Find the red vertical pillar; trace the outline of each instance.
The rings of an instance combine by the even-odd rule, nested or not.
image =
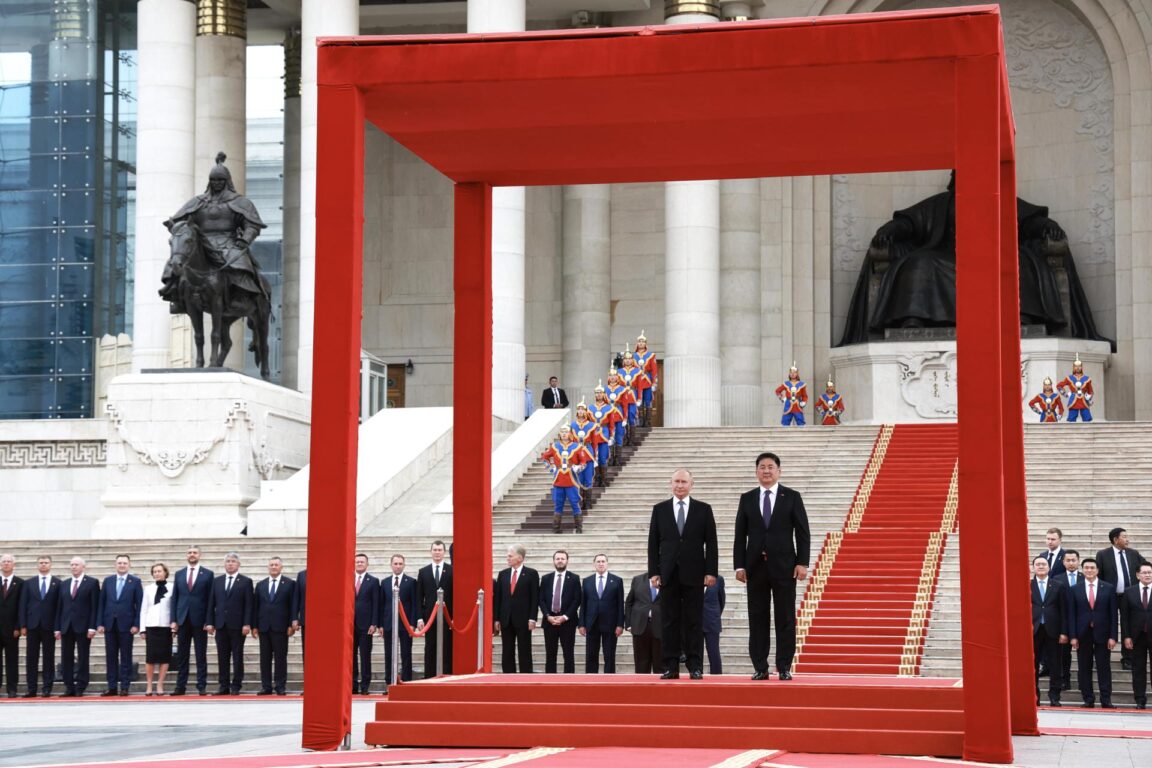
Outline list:
[[[1000,404],[1003,381],[1001,343],[1003,333],[1000,286],[999,61],[994,55],[957,61],[957,179],[956,190],[958,403],[959,411],[959,522],[961,537],[961,603],[965,725],[964,758],[972,760],[1010,763],[1013,757],[1009,716],[1007,640],[1003,569],[987,565],[1005,563],[1003,459],[1003,416]]]
[[[1001,222],[1001,242],[1000,289],[1003,332],[1001,339],[1002,380],[1001,397],[1005,509],[1005,562],[1003,583],[1006,594],[1011,723],[1012,734],[1039,735],[1035,701],[1035,683],[1031,634],[1031,602],[1027,563],[1029,552],[1027,537],[1027,502],[1025,476],[1020,366],[1018,225],[1017,221],[1015,163],[1010,159],[1002,159],[1000,167]]]
[[[461,625],[467,620],[479,589],[486,591],[485,612],[468,633],[455,633],[453,643],[453,673],[468,674],[480,667],[491,672],[492,539],[491,462],[493,317],[491,240],[492,186],[480,183],[460,183],[455,186],[454,239],[454,328],[453,537],[453,595],[456,617]],[[477,661],[477,631],[483,639],[482,660]]]
[[[353,598],[350,574],[355,550],[355,519],[362,294],[364,111],[361,92],[349,85],[321,85],[318,90],[318,156],[316,186],[316,223],[315,332],[309,498],[307,633],[302,747],[314,750],[336,750],[351,731],[351,662]],[[323,73],[325,51],[321,48],[319,62]]]

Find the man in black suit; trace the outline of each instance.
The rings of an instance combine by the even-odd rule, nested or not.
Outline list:
[[[214,695],[239,695],[243,684],[244,672],[243,648],[246,640],[251,631],[254,596],[252,579],[239,573],[240,561],[237,552],[231,552],[226,555],[224,562],[225,573],[214,578],[208,600],[206,632],[215,637],[218,660],[218,688]]]
[[[34,698],[39,690],[42,697],[49,697],[56,677],[55,658],[55,626],[61,588],[60,580],[51,574],[52,558],[42,554],[37,561],[38,575],[21,588],[18,612],[18,620],[21,636],[27,637],[26,654],[26,671],[27,691],[23,698]],[[42,679],[38,674],[41,655],[44,659]]]
[[[397,604],[403,608],[404,614],[409,623],[418,618],[416,598],[416,579],[405,574],[406,558],[400,554],[393,554],[390,563],[392,574],[381,580],[380,617],[378,622],[379,634],[384,638],[386,669],[386,686],[393,683],[393,655],[394,639],[392,631],[392,620],[394,587],[398,592]],[[400,649],[400,680],[411,681],[413,677],[412,648],[412,639],[398,615],[397,620],[397,633]]]
[[[259,642],[261,687],[257,695],[286,695],[288,638],[294,634],[293,610],[296,604],[294,581],[282,575],[283,565],[281,557],[273,556],[268,563],[268,577],[255,584],[254,596],[254,622],[252,626],[252,634]]]
[[[507,673],[517,673],[517,653],[519,657],[520,673],[531,673],[533,669],[531,642],[531,632],[536,629],[540,581],[538,571],[523,565],[526,553],[522,545],[516,544],[508,547],[506,559],[508,567],[498,573],[494,587],[494,634],[502,637],[501,671]]]
[[[662,628],[660,589],[652,584],[646,572],[633,577],[625,603],[625,615],[626,627],[632,634],[635,670],[636,674],[665,673],[661,640]]]
[[[1099,578],[1096,559],[1086,557],[1082,564],[1084,579],[1078,581],[1077,587],[1071,590],[1068,608],[1068,629],[1066,633],[1070,638],[1073,650],[1077,652],[1079,685],[1084,708],[1093,708],[1095,700],[1092,681],[1092,668],[1096,664],[1102,707],[1112,709],[1111,692],[1110,652],[1117,644],[1118,629],[1116,592],[1113,587]]]
[[[559,408],[567,408],[569,405],[569,401],[564,390],[558,386],[558,378],[554,376],[549,379],[549,387],[543,390],[541,401],[542,407],[546,409]]]
[[[1149,656],[1152,651],[1152,564],[1145,562],[1140,565],[1137,574],[1137,583],[1127,589],[1120,599],[1120,609],[1123,640],[1123,646],[1132,652],[1133,669],[1132,686],[1137,709],[1145,709],[1147,704],[1146,685]]]
[[[583,580],[581,607],[579,614],[579,633],[587,638],[585,670],[587,674],[599,673],[599,659],[601,644],[604,652],[604,670],[606,674],[614,674],[617,639],[623,633],[625,625],[624,600],[624,587],[622,579],[617,575],[609,572],[607,555],[601,553],[594,557],[595,574],[589,576]]]
[[[443,541],[435,540],[430,548],[431,562],[418,571],[415,600],[419,611],[418,630],[429,620],[436,604],[438,589],[443,589],[443,600],[449,613],[453,612],[452,566],[444,561],[447,549]],[[443,647],[443,674],[452,674],[452,643],[453,633],[447,629],[446,617],[439,615],[432,629],[425,634],[424,653],[423,661],[425,678],[436,677],[436,657],[437,637],[440,632],[444,632]]]
[[[1046,531],[1046,550],[1037,555],[1045,558],[1049,566],[1049,578],[1058,578],[1064,571],[1063,557],[1066,552],[1062,545],[1062,531],[1054,526]]]
[[[1099,550],[1096,555],[1100,579],[1112,585],[1117,595],[1121,595],[1136,581],[1135,576],[1138,568],[1145,560],[1137,551],[1129,547],[1129,538],[1125,528],[1117,527],[1108,532],[1111,546]],[[1122,669],[1132,669],[1131,652],[1122,647],[1121,651]]]
[[[779,483],[781,468],[779,456],[765,451],[756,458],[756,471],[759,487],[743,494],[739,502],[735,527],[734,562],[737,580],[747,584],[749,624],[749,652],[755,670],[752,680],[769,679],[768,658],[770,647],[770,605],[776,616],[776,666],[781,680],[790,680],[796,642],[795,601],[797,580],[806,579],[810,554],[810,528],[800,493]]]
[[[131,681],[133,644],[135,636],[139,631],[143,586],[141,580],[129,572],[131,562],[128,555],[122,554],[116,557],[115,566],[116,573],[105,578],[100,594],[97,629],[105,638],[107,690],[101,695],[107,696],[118,695],[127,696]]]
[[[574,650],[581,596],[581,583],[578,575],[567,570],[568,554],[564,549],[553,553],[554,571],[545,574],[541,579],[539,591],[539,607],[544,620],[543,626],[546,656],[544,673],[557,674],[557,663],[558,649],[563,651],[565,674],[575,674]]]
[[[1033,641],[1037,704],[1040,700],[1039,673],[1041,661],[1045,662],[1049,670],[1049,701],[1052,706],[1061,706],[1060,697],[1063,689],[1062,670],[1059,648],[1068,642],[1067,630],[1067,610],[1068,600],[1064,585],[1050,576],[1047,557],[1040,555],[1033,560],[1034,577],[1031,581],[1031,594]]]
[[[365,695],[369,693],[372,675],[372,656],[373,637],[376,633],[379,611],[380,584],[378,579],[367,572],[369,559],[365,553],[358,553],[355,557],[353,649],[352,684],[353,692]]]
[[[709,663],[710,674],[717,675],[723,674],[722,661],[720,650],[720,636],[722,629],[722,622],[721,617],[726,604],[725,582],[722,575],[718,575],[716,586],[704,589],[703,604],[703,629],[705,646]]]
[[[172,696],[185,695],[190,668],[190,655],[194,648],[197,674],[196,687],[199,695],[206,695],[208,674],[207,647],[208,602],[212,589],[214,575],[212,571],[200,565],[201,549],[198,545],[190,545],[186,551],[187,566],[177,571],[172,578],[171,628],[177,637],[177,650],[175,662],[177,677]]]
[[[1058,576],[1054,575],[1050,577],[1064,585],[1066,599],[1070,599],[1072,590],[1084,577],[1080,571],[1079,554],[1078,550],[1065,549],[1063,557],[1064,570]],[[1072,649],[1070,642],[1060,646],[1060,653],[1062,661],[1062,690],[1070,690],[1071,684]]]
[[[18,653],[20,632],[19,609],[23,579],[14,574],[15,558],[10,554],[2,554],[0,558],[0,660],[0,679],[5,680],[8,698],[16,698],[18,694]]]
[[[63,582],[57,609],[55,638],[61,641],[61,676],[65,685],[65,697],[83,696],[89,683],[90,649],[92,639],[96,634],[99,614],[100,584],[98,580],[85,574],[86,563],[83,558],[73,557],[70,563],[71,579]]]
[[[718,569],[717,536],[712,507],[690,496],[693,485],[692,474],[686,469],[678,469],[671,476],[672,497],[653,506],[648,541],[648,573],[651,585],[662,589],[662,646],[665,670],[661,679],[678,679],[682,640],[686,659],[686,667],[692,679],[701,679],[703,675],[703,589],[715,586]]]
[[[293,600],[292,613],[294,630],[299,633],[303,661],[305,648],[305,637],[304,633],[306,601],[306,578],[307,570],[303,569],[298,572],[293,593]]]

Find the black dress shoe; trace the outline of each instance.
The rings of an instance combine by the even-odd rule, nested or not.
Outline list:
[[[690,679],[697,680],[703,679],[703,674],[701,670],[692,670],[689,675]]]
[[[259,690],[256,695],[260,696],[264,696],[273,695],[273,691],[271,690]]]
[[[1062,707],[1062,705],[1061,701],[1057,699],[1058,700],[1050,700],[1049,705],[1049,706],[1054,707]]]
[[[279,690],[275,692],[275,695],[280,696],[286,696],[286,692],[283,690]]]
[[[1081,704],[1081,708],[1093,708],[1094,706],[1094,702],[1090,701],[1086,701]]]
[[[103,697],[118,696],[116,689],[108,689],[101,693],[100,696]]]
[[[127,697],[129,695],[129,691],[126,689],[121,689],[119,692],[119,696],[123,697]]]
[[[51,692],[49,691],[43,691],[40,695],[41,698],[50,698],[51,696]]]
[[[33,698],[37,697],[37,693],[35,692],[28,692],[24,694],[23,694],[22,698]]]
[[[18,694],[14,692],[10,692],[7,694],[7,698],[12,699],[18,698]]]
[[[1131,659],[1126,658],[1122,660],[1121,665],[1124,670],[1132,670],[1132,663]]]
[[[1139,709],[1146,709],[1146,701],[1144,700],[1140,700],[1136,702],[1136,708]]]
[[[197,693],[198,693],[199,696],[204,696],[208,695],[206,689],[198,689]]]
[[[186,690],[183,688],[176,688],[171,692],[170,696],[182,696],[186,695]]]
[[[756,671],[750,678],[755,681],[760,680],[768,680],[770,677],[770,672],[766,671]]]
[[[779,680],[785,681],[792,680],[792,676],[790,671],[786,670],[779,673]]]
[[[1117,707],[1110,701],[1102,701],[1101,708],[1110,709],[1114,709]]]
[[[666,679],[664,680],[673,679],[679,679],[679,674],[678,670],[668,670],[661,675],[660,679]]]
[[[211,695],[218,696],[223,696],[230,695],[228,689],[220,689],[216,691]]]

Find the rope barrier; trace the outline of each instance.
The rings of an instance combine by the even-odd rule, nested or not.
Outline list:
[[[406,615],[403,605],[398,603],[398,611],[400,619],[409,635],[414,638],[425,636],[435,623],[438,616],[439,605],[435,605],[432,612],[423,629],[417,630],[412,627]]]
[[[465,633],[469,631],[473,626],[477,618],[478,612],[478,603],[474,603],[472,613],[463,627],[457,627],[445,606],[445,615],[448,625],[454,632]]]

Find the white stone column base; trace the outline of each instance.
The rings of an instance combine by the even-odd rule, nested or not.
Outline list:
[[[666,358],[664,366],[664,373],[660,386],[664,388],[664,425],[668,427],[715,427],[721,424],[720,360],[718,356],[699,356],[686,355]]]
[[[722,422],[723,426],[761,426],[763,421],[761,407],[762,392],[760,385],[739,385],[733,384],[723,386],[721,390],[721,400]]]

